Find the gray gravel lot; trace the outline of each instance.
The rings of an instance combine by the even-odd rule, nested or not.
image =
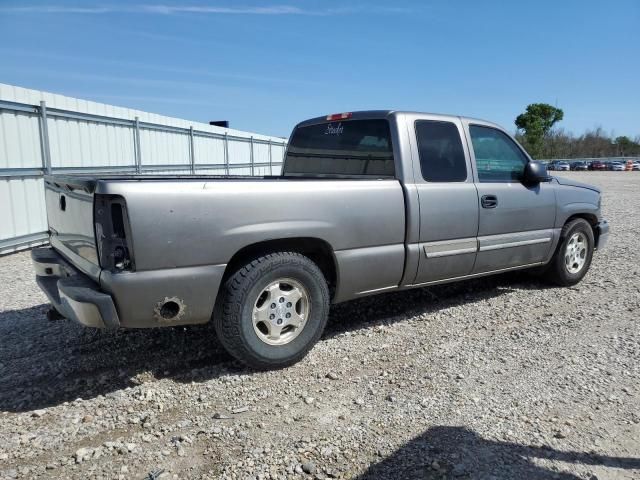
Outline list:
[[[46,299],[37,288],[27,252],[0,258],[0,478],[409,478],[585,479],[640,478],[640,276],[640,175],[636,172],[574,172],[565,174],[604,188],[603,211],[613,227],[608,249],[598,253],[584,282],[570,289],[552,288],[522,273],[518,273],[365,299],[334,307],[325,337],[301,363],[282,371],[256,373],[246,370],[222,351],[210,326],[110,333],[85,329],[68,321],[46,322]]]

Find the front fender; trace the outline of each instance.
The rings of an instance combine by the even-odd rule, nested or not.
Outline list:
[[[556,217],[556,228],[561,228],[567,221],[571,217],[577,215],[582,215],[592,217],[596,222],[600,217],[600,211],[597,204],[579,202],[559,205]]]

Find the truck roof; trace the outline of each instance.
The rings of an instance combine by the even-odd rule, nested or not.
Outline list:
[[[503,129],[500,125],[494,123],[486,120],[452,114],[446,114],[414,111],[392,110],[364,110],[348,112],[350,116],[347,120],[362,119],[382,119],[406,114],[415,115],[427,115],[431,117],[437,117],[443,120],[449,120],[456,119],[465,120],[472,123],[479,123],[484,125],[488,125]],[[328,122],[328,115],[324,115],[305,120],[297,124],[296,127]]]

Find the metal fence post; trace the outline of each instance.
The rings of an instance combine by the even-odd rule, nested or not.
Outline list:
[[[195,174],[195,162],[194,141],[194,131],[193,126],[190,126],[189,131],[190,141],[189,145],[190,165],[191,175]]]
[[[254,159],[254,145],[253,136],[251,136],[250,139],[250,166],[251,176],[255,176]]]
[[[272,154],[272,144],[271,139],[269,139],[268,144],[268,153],[269,165],[269,169],[270,175],[273,175]]]
[[[42,161],[44,170],[46,174],[51,174],[52,170],[51,165],[51,159],[48,127],[47,110],[46,103],[44,100],[40,102],[40,131],[42,154]]]
[[[140,138],[139,117],[136,116],[134,123],[134,140],[135,138],[134,146],[134,150],[136,173],[141,174],[141,155]]]
[[[225,174],[228,176],[230,174],[229,169],[229,157],[228,140],[228,136],[227,132],[225,132],[224,137],[224,154]]]

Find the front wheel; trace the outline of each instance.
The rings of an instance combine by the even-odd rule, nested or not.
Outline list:
[[[292,252],[278,252],[259,257],[238,270],[230,276],[222,287],[213,317],[214,327],[221,343],[230,354],[250,367],[264,370],[288,366],[302,359],[321,336],[327,321],[329,309],[329,292],[325,278],[315,263],[303,255]]]
[[[580,218],[571,221],[564,226],[561,236],[560,243],[545,273],[546,278],[553,283],[562,286],[569,286],[574,285],[581,281],[586,274],[591,264],[594,248],[594,235],[591,225],[585,220]]]

